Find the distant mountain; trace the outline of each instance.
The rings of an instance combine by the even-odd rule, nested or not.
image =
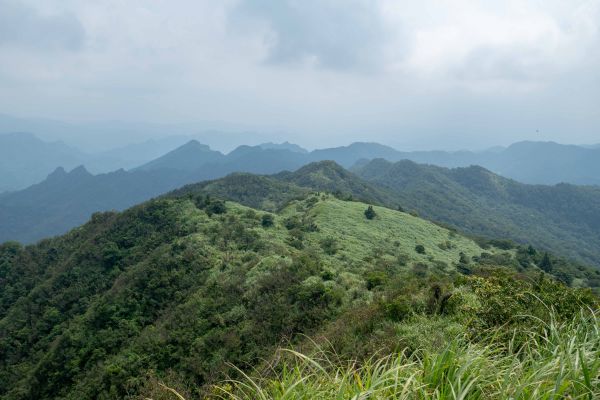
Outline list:
[[[235,172],[247,172],[263,174],[270,174],[289,169],[295,169],[309,162],[305,153],[284,149],[264,148],[260,146],[251,146],[243,145],[238,147],[226,155],[212,150],[207,146],[193,140],[161,157],[135,169],[138,170],[175,170],[190,174],[196,178],[205,179],[214,179]]]
[[[271,143],[273,142],[263,143],[258,146],[263,149],[278,150],[288,150],[293,152],[302,153],[308,153],[308,150],[305,149],[296,144],[290,143],[286,141],[287,142],[279,143]]]
[[[69,170],[79,165],[83,165],[93,173],[104,173],[117,170],[122,168],[129,169],[148,162],[189,141],[189,137],[177,136],[131,144],[124,147],[92,154],[82,152],[61,142],[49,142],[42,140],[30,133],[13,133],[9,134],[0,134],[0,192],[19,190],[40,182],[45,179],[47,175],[59,167]]]
[[[92,175],[83,167],[78,167],[68,173],[60,166],[42,182],[20,191],[0,195],[0,242],[14,240],[30,243],[46,237],[64,233],[88,220],[94,212],[112,210],[121,210],[183,185],[187,181],[174,171],[141,171],[129,172],[121,170],[106,174]]]
[[[477,163],[502,175],[526,183],[554,184],[563,182],[582,185],[587,184],[600,185],[600,148],[588,149],[572,145],[563,145],[551,142],[521,142],[509,146],[504,152],[498,153],[497,157],[485,158],[481,156]]]
[[[600,266],[600,187],[565,184],[551,186],[523,184],[500,176],[480,167],[472,167],[451,169],[415,163],[407,160],[394,163],[379,159],[353,170],[362,178],[394,192],[396,200],[409,210],[415,210],[424,217],[446,223],[472,234],[490,237],[505,237],[521,242],[527,242],[546,249],[556,251],[579,261]]]
[[[520,142],[506,148],[496,147],[481,152],[461,151],[454,152],[428,151],[402,152],[377,143],[358,143],[347,146],[315,150],[310,152],[300,152],[292,145],[286,144],[278,145],[240,146],[223,157],[211,157],[205,152],[206,148],[193,151],[173,151],[177,156],[162,157],[149,164],[162,168],[182,169],[190,172],[203,170],[208,180],[228,173],[242,171],[258,173],[274,173],[279,171],[296,169],[311,162],[326,160],[332,160],[346,168],[378,158],[382,158],[391,161],[410,160],[418,163],[436,165],[450,168],[480,165],[493,172],[524,183],[543,184],[571,183],[581,185],[600,185],[600,148],[585,148],[580,146],[564,145],[548,142]]]
[[[154,160],[179,147],[190,141],[190,136],[185,136],[175,135],[162,138],[148,140],[141,142],[128,144],[128,145],[107,150],[91,155],[86,163],[86,168],[95,173],[102,173],[116,170],[121,168],[126,169],[131,169]]]
[[[436,165],[450,168],[474,165],[482,166],[498,174],[524,183],[539,184],[546,184],[569,183],[581,185],[600,185],[600,148],[587,148],[579,146],[558,144],[551,142],[518,142],[506,148],[494,148],[481,152],[460,151],[456,152],[431,151],[409,152],[400,152],[394,156],[381,156],[389,161],[405,159],[420,163]]]
[[[209,146],[204,145],[195,140],[191,140],[183,145],[154,160],[150,161],[136,169],[147,171],[163,169],[170,169],[180,171],[195,171],[207,164],[221,161],[224,157],[222,153],[210,149]]]
[[[202,145],[196,141],[191,141],[155,160],[141,166],[137,169],[144,170],[170,169],[190,172],[208,179],[213,179],[234,172],[247,172],[263,174],[271,174],[286,170],[294,170],[302,166],[315,161],[331,160],[345,167],[350,167],[361,159],[383,158],[390,159],[400,159],[400,153],[389,147],[374,143],[354,143],[348,146],[317,150],[308,152],[296,145],[285,143],[277,145],[270,143],[254,146],[243,145],[236,148],[226,155],[211,150],[208,146]]]
[[[310,161],[332,160],[346,168],[350,167],[358,161],[362,159],[367,159],[382,158],[393,161],[402,159],[402,153],[390,147],[375,143],[369,143],[357,142],[346,146],[315,150],[310,153],[309,157]]]
[[[43,180],[49,172],[60,166],[70,169],[82,163],[85,159],[85,155],[61,142],[45,142],[28,133],[0,134],[0,192],[18,190]]]

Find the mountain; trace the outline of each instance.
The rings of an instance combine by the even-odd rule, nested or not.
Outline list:
[[[150,161],[181,145],[183,141],[189,141],[188,137],[171,137],[132,144],[124,147],[96,153],[84,153],[61,142],[46,142],[29,133],[14,133],[0,135],[0,192],[20,190],[44,180],[47,175],[59,167],[69,170],[83,164],[90,171],[96,174],[131,168]]]
[[[186,183],[175,171],[155,171],[151,172],[141,171],[129,172],[121,170],[106,174],[93,175],[81,166],[67,173],[62,167],[58,168],[42,182],[20,191],[8,193],[0,197],[0,242],[15,240],[25,243],[31,243],[46,237],[62,234],[88,220],[93,213],[100,211],[121,210],[173,189]]]
[[[194,171],[200,169],[207,164],[217,162],[224,158],[223,154],[217,151],[213,151],[207,145],[200,144],[197,140],[192,140],[162,156],[143,165],[136,169],[138,170],[147,171],[163,169],[170,169],[180,171]]]
[[[360,160],[381,157],[393,159],[398,158],[398,152],[391,148],[374,143],[354,143],[349,146],[318,150],[308,152],[298,146],[287,143],[276,145],[269,143],[256,146],[241,145],[225,155],[211,150],[208,146],[202,145],[196,141],[191,141],[159,158],[137,168],[143,170],[173,169],[193,173],[206,179],[212,179],[236,172],[246,172],[262,174],[272,174],[287,170],[294,170],[312,162],[328,160],[333,161],[348,168]]]
[[[384,158],[392,161],[401,159],[402,154],[393,148],[376,143],[371,143],[357,142],[349,145],[340,147],[314,150],[309,155],[311,161],[332,160],[346,168],[350,167],[360,160],[365,159]]]
[[[208,180],[233,172],[274,173],[285,170],[293,170],[312,162],[327,160],[332,160],[346,168],[377,158],[382,158],[391,161],[410,160],[418,163],[429,164],[451,168],[478,165],[498,174],[524,183],[543,184],[571,183],[581,185],[600,185],[600,148],[586,148],[581,146],[565,145],[549,142],[524,142],[516,143],[506,148],[496,147],[481,152],[461,151],[454,152],[430,151],[401,152],[390,147],[375,143],[359,143],[340,147],[314,150],[310,152],[301,151],[294,145],[286,144],[278,145],[240,146],[223,157],[209,157],[201,148],[194,151],[173,151],[179,157],[160,158],[152,163],[162,168],[182,169],[189,172],[202,170],[213,172],[202,175]]]
[[[85,159],[85,155],[61,142],[45,142],[28,133],[0,134],[0,192],[18,190],[39,182],[45,178],[51,171],[60,166],[70,169],[80,164]]]
[[[137,143],[133,143],[120,147],[114,148],[89,155],[85,165],[92,173],[104,173],[116,170],[122,168],[128,170],[149,162],[158,158],[190,141],[190,136],[174,135],[161,138],[148,140]]]
[[[279,143],[271,143],[273,142],[263,143],[258,146],[263,149],[280,150],[288,150],[293,152],[302,153],[308,153],[308,151],[300,146],[286,141],[287,142]]]
[[[561,183],[569,183],[581,185],[600,185],[600,148],[588,148],[580,146],[558,144],[553,142],[518,142],[506,148],[494,148],[481,152],[460,151],[456,152],[431,151],[409,152],[403,152],[394,157],[381,157],[393,162],[404,159],[416,162],[452,168],[457,167],[467,167],[473,165],[481,166],[503,176],[525,183],[550,185]]]
[[[218,398],[226,393],[214,390],[214,384],[231,377],[231,385],[253,371],[270,371],[269,357],[282,344],[305,348],[327,342],[339,357],[367,359],[372,352],[434,354],[459,336],[474,345],[488,343],[487,331],[508,351],[530,347],[521,344],[549,319],[558,324],[595,306],[597,300],[589,290],[571,289],[555,281],[554,277],[567,278],[583,286],[594,283],[595,273],[525,247],[503,248],[478,244],[471,239],[407,213],[314,192],[286,203],[276,212],[267,212],[206,195],[203,191],[189,190],[144,203],[122,212],[95,213],[89,222],[65,235],[25,247],[15,243],[0,244],[0,398],[8,400],[35,399],[166,398],[156,391],[174,386],[189,398]],[[273,182],[273,195],[284,197],[287,183],[271,178],[257,177],[256,183],[265,186]],[[574,350],[596,374],[594,347],[578,347]],[[225,191],[240,194],[235,177],[227,177],[233,186],[226,188],[226,181],[208,183]],[[70,173],[84,180],[87,173],[80,169]],[[50,178],[60,180],[67,173],[59,170]],[[317,172],[311,176],[335,176]]]
[[[497,175],[481,167],[472,167],[451,169],[419,164],[407,160],[394,163],[379,159],[355,169],[354,172],[364,179],[394,192],[397,200],[406,209],[415,210],[424,217],[452,225],[468,233],[490,237],[503,237],[522,242],[528,242],[545,249],[552,249],[581,262],[600,266],[600,187],[563,184],[552,186],[523,184]]]
[[[490,160],[489,166],[483,159],[478,164],[488,168],[504,176],[526,183],[548,184],[569,183],[583,185],[600,185],[600,148],[586,149],[579,146],[563,145],[551,142],[521,142],[509,146],[504,152],[500,153],[497,160]]]

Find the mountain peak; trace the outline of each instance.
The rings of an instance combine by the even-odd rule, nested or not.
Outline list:
[[[275,143],[271,142],[263,143],[257,146],[266,150],[287,150],[298,153],[306,154],[308,151],[300,146],[296,144],[291,143],[287,141],[281,143]]]
[[[205,151],[207,152],[212,151],[209,146],[201,143],[197,140],[196,139],[192,139],[186,143],[174,150],[174,151],[183,150],[188,150]]]
[[[92,176],[92,174],[82,165],[79,166],[70,171],[68,175],[74,177],[85,177]]]
[[[214,162],[220,160],[224,155],[217,151],[211,150],[209,146],[201,143],[193,139],[179,147],[156,159],[137,168],[141,170],[149,170],[166,169],[188,171],[192,171],[198,169],[205,164]]]
[[[58,166],[53,172],[48,175],[47,180],[51,180],[65,177],[67,174],[65,170],[62,166]]]

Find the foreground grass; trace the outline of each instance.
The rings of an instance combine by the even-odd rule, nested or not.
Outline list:
[[[281,359],[268,373],[256,376],[243,375],[245,379],[228,381],[213,388],[213,398],[233,400],[244,399],[282,400],[311,399],[560,399],[600,399],[600,322],[598,315],[582,313],[566,323],[558,323],[553,319],[542,324],[540,329],[526,330],[527,338],[518,348],[514,340],[498,345],[491,336],[489,344],[467,343],[460,339],[454,340],[440,352],[407,355],[403,354],[373,358],[363,363],[341,363],[325,351],[309,356],[290,350],[283,350]],[[537,326],[541,321],[531,324]]]

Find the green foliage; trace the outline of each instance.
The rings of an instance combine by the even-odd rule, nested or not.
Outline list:
[[[338,240],[333,237],[327,237],[323,239],[320,242],[321,247],[325,253],[329,255],[333,255],[337,253],[338,249]]]
[[[263,214],[261,218],[261,225],[266,228],[273,226],[274,224],[275,219],[273,215],[271,214]]]
[[[121,213],[96,214],[89,223],[65,235],[25,247],[10,242],[0,246],[0,398],[9,400],[28,399],[135,398],[142,396],[160,398],[151,390],[162,388],[157,382],[165,382],[192,398],[202,398],[213,384],[228,376],[237,379],[259,366],[282,344],[308,349],[308,336],[327,341],[345,358],[362,358],[379,350],[416,352],[422,347],[438,351],[458,334],[482,344],[485,332],[503,325],[503,337],[526,323],[516,315],[548,316],[535,299],[542,299],[561,321],[584,306],[595,307],[593,295],[588,291],[567,288],[548,274],[539,279],[541,255],[515,249],[505,251],[492,246],[483,254],[475,242],[432,223],[381,206],[376,225],[364,217],[365,203],[339,200],[328,194],[310,195],[291,202],[274,214],[260,213],[231,201],[226,203],[203,192],[196,195],[157,199]],[[550,256],[554,275],[561,271],[568,278],[571,265]],[[468,260],[469,276],[455,273]],[[264,215],[272,215],[273,224],[264,230]],[[426,255],[412,251],[419,244],[428,249]],[[436,246],[452,237],[452,245],[445,249]],[[533,266],[517,274],[521,261]],[[573,274],[573,286],[584,282]],[[521,345],[527,338],[515,335]]]
[[[419,254],[425,254],[426,252],[425,247],[423,245],[419,244],[415,246],[415,251]]]

